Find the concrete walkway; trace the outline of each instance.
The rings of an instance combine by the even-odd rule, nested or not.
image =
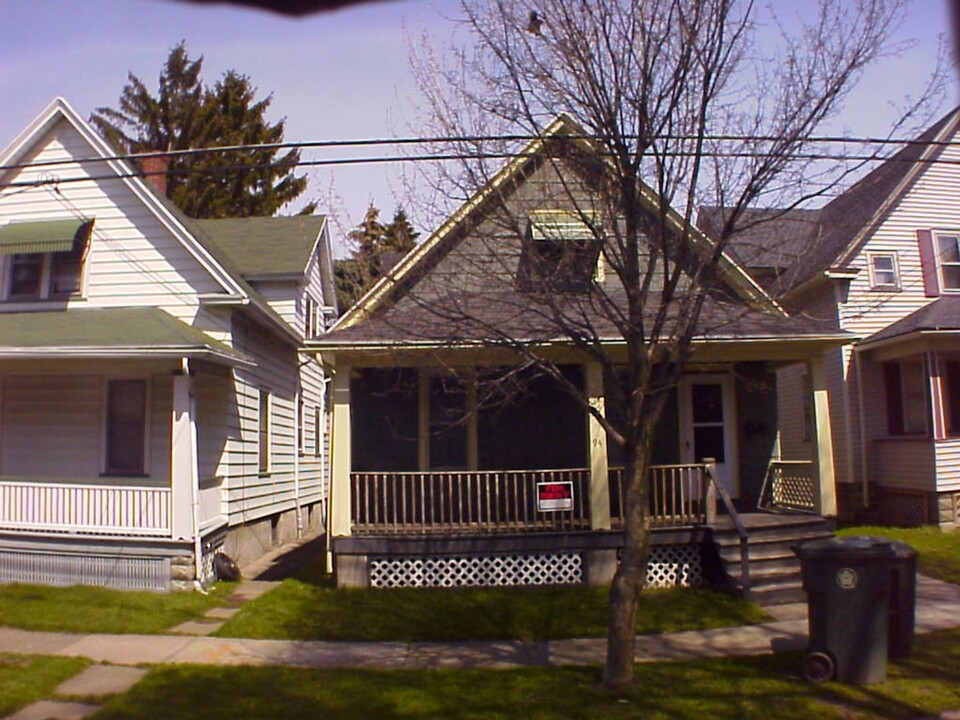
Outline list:
[[[83,657],[100,664],[91,668],[109,668],[85,671],[57,690],[57,694],[87,699],[127,690],[140,676],[124,673],[138,665],[192,663],[237,666],[285,665],[308,668],[413,669],[436,668],[510,668],[534,666],[599,665],[604,662],[606,642],[601,638],[524,642],[515,641],[440,643],[291,641],[214,638],[203,635],[120,635],[35,632],[0,627],[0,652]],[[806,605],[798,604],[767,608],[774,621],[760,625],[644,636],[638,640],[637,663],[763,654],[803,648],[807,642]],[[917,588],[916,631],[920,633],[960,626],[960,587],[920,576]],[[63,714],[50,714],[50,706],[24,708],[10,719],[23,720],[34,718],[83,718],[96,707],[82,703],[63,703]],[[268,584],[250,580],[237,587],[241,597],[252,597],[266,590]],[[122,677],[118,685],[110,686],[111,674]]]

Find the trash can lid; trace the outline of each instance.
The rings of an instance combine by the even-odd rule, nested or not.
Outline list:
[[[840,559],[889,559],[895,557],[895,550],[893,542],[885,538],[862,536],[850,536],[846,537],[834,537],[809,541],[793,546],[793,550],[801,560],[811,558]]]
[[[894,550],[894,557],[898,559],[906,559],[915,557],[919,554],[917,550],[905,542],[889,540],[890,543]],[[887,540],[884,538],[878,538],[880,539]]]

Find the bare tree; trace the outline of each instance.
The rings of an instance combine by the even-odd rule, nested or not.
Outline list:
[[[632,684],[637,604],[644,582],[649,541],[648,482],[653,436],[669,390],[676,385],[707,322],[737,324],[745,303],[725,301],[722,285],[736,271],[723,251],[757,206],[796,207],[836,186],[850,170],[817,163],[810,153],[815,134],[834,116],[868,65],[899,50],[892,37],[904,12],[903,0],[825,0],[786,23],[749,0],[464,0],[466,37],[453,63],[444,64],[426,53],[414,60],[435,133],[457,139],[445,150],[465,159],[437,181],[463,200],[480,190],[496,222],[481,233],[500,246],[496,254],[483,254],[483,267],[465,267],[455,286],[419,288],[416,302],[468,337],[503,346],[568,388],[623,450],[626,472],[623,552],[611,587],[605,684],[622,691]],[[508,135],[543,137],[537,156],[555,169],[550,192],[563,197],[573,216],[525,219],[548,241],[551,231],[576,235],[561,252],[548,243],[517,243],[512,257],[502,239],[530,236],[531,225],[521,226],[513,194],[498,185],[490,167],[517,152]],[[601,366],[609,379],[606,415],[600,412],[541,349],[539,342],[559,338]],[[693,227],[698,207],[724,208],[709,242]],[[761,289],[740,278],[742,294],[752,311],[779,311]],[[606,282],[591,281],[599,259]],[[482,138],[503,137],[501,147]],[[490,267],[494,255],[503,267]]]

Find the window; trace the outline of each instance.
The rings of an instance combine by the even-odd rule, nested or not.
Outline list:
[[[924,435],[927,431],[927,419],[928,415],[926,395],[926,377],[922,361],[918,359],[887,363],[883,366],[886,390],[888,429],[890,435]]]
[[[942,290],[960,290],[960,233],[948,233],[935,233],[936,242],[935,247],[937,258],[937,265],[939,269]]]
[[[960,436],[960,360],[949,360],[944,364],[946,380],[945,406],[947,425],[947,431],[950,436]]]
[[[307,295],[305,297],[304,325],[305,329],[304,331],[306,339],[311,339],[317,336],[317,303],[311,296]]]
[[[271,409],[271,398],[269,392],[261,389],[259,393],[259,414],[258,437],[258,471],[262,474],[266,474],[270,472],[271,451],[271,425],[270,421]]]
[[[896,253],[878,253],[868,255],[869,259],[870,281],[872,289],[900,289],[898,267]]]
[[[105,475],[143,475],[145,470],[146,408],[146,380],[123,379],[121,380],[109,380],[107,384],[106,421],[106,450]]]
[[[9,300],[37,300],[64,299],[80,293],[82,288],[82,271],[93,221],[86,221],[78,225],[78,221],[53,221],[46,222],[14,223],[0,228],[4,231],[0,236],[0,254],[8,257],[4,274],[5,298]]]
[[[582,213],[563,210],[535,210],[530,213],[522,246],[517,279],[518,289],[535,292],[585,292],[603,271],[598,267],[601,247],[594,221]]]

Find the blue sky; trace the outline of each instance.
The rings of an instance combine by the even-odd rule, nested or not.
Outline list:
[[[416,94],[407,59],[407,36],[424,30],[441,37],[450,33],[449,17],[456,14],[455,0],[400,0],[369,4],[302,19],[291,19],[253,10],[220,6],[193,6],[165,0],[0,0],[0,146],[6,146],[54,96],[63,95],[83,117],[99,106],[114,106],[130,70],[155,89],[157,76],[170,48],[184,38],[191,56],[204,55],[204,79],[211,83],[230,67],[249,75],[262,94],[273,92],[273,118],[287,117],[287,140],[371,138],[407,135],[406,119],[412,117]],[[888,60],[870,74],[861,89],[852,96],[838,128],[859,135],[882,133],[893,115],[888,102],[919,90],[932,68],[937,38],[947,27],[946,0],[915,0],[901,35],[921,40],[912,51]],[[310,170],[310,197],[320,199],[321,211],[334,214],[347,229],[357,222],[371,199],[389,215],[404,193],[396,166],[369,165]],[[793,0],[776,0],[775,6],[789,8]],[[317,151],[307,151],[305,157],[317,157]]]

